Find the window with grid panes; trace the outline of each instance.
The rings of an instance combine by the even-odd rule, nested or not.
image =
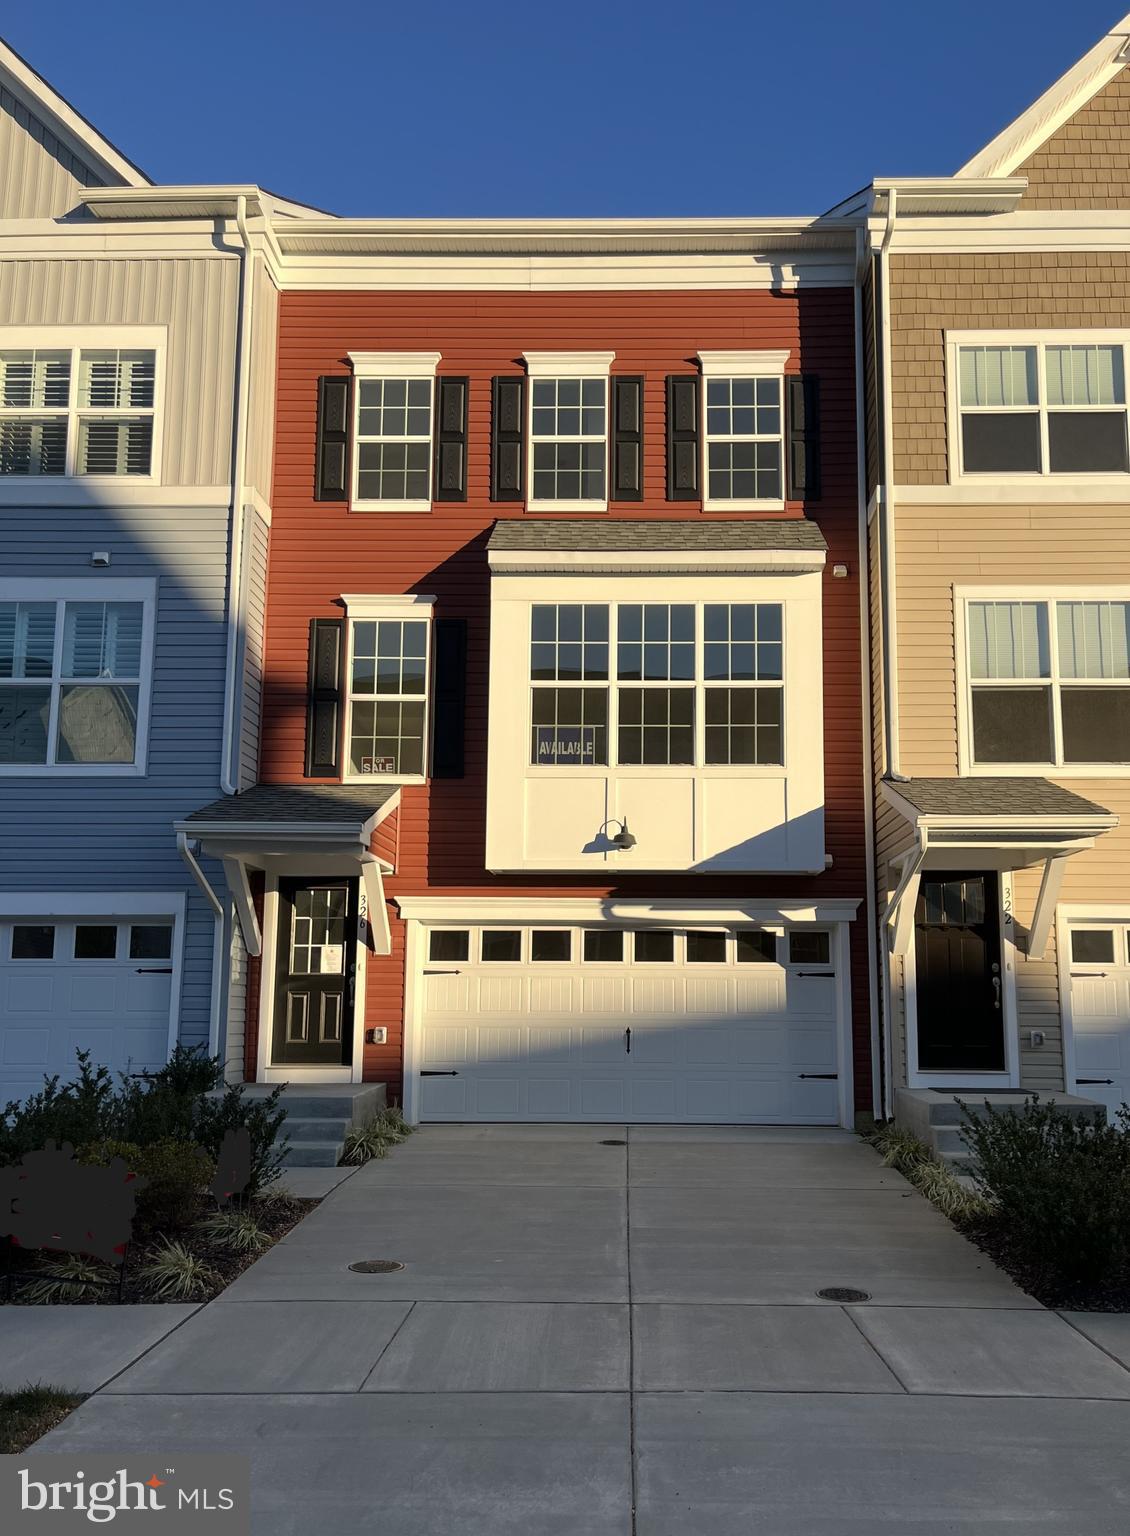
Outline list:
[[[693,604],[620,604],[617,608],[617,657],[618,761],[623,764],[689,764],[694,762],[695,698],[695,610]],[[638,681],[643,686],[627,687],[623,684]],[[689,686],[661,686],[678,682]]]
[[[708,501],[779,501],[783,494],[782,460],[782,380],[778,377],[725,378],[708,376],[705,381],[706,403],[706,455],[707,497]]]
[[[0,474],[19,476],[148,476],[153,472],[156,354],[152,348],[57,348],[0,350]]]
[[[433,377],[369,378],[361,376],[357,381],[357,499],[361,501],[430,504],[431,490]]]
[[[531,378],[531,502],[604,502],[606,498],[607,424],[607,378],[536,378]]]
[[[605,604],[534,604],[531,611],[531,764],[608,763],[609,607]]]
[[[140,602],[0,601],[0,765],[134,765],[137,748],[138,705],[143,655],[144,604]]]
[[[386,774],[401,777],[423,775],[427,741],[428,623],[422,620],[358,619],[351,624],[349,771],[351,775]]]
[[[705,762],[709,765],[738,764],[779,765],[783,763],[783,609],[780,603],[704,605],[703,679],[705,686]]]

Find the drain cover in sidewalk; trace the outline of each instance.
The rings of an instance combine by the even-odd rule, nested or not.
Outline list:
[[[821,1299],[832,1302],[845,1303],[857,1303],[867,1301],[871,1299],[870,1293],[859,1289],[847,1287],[828,1287],[817,1291],[816,1295]]]
[[[351,1263],[348,1267],[350,1271],[363,1274],[383,1274],[402,1270],[406,1267],[402,1262],[389,1259],[371,1259]]]

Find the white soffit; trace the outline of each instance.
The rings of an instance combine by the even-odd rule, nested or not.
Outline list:
[[[956,178],[1008,177],[1130,62],[1130,14],[1115,24],[1108,33],[1025,111],[955,173]]]

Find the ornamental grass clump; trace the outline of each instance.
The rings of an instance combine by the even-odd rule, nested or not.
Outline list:
[[[1111,1285],[1130,1274],[1130,1110],[1124,1104],[1111,1125],[1097,1115],[1075,1115],[1033,1095],[1020,1108],[996,1109],[988,1103],[974,1112],[964,1103],[962,1133],[973,1159],[972,1173],[979,1189],[992,1204],[996,1223],[1020,1260],[1059,1284]]]

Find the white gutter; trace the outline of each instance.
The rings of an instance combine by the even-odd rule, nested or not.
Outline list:
[[[893,409],[891,397],[891,345],[889,277],[889,251],[897,215],[897,190],[893,187],[888,191],[887,220],[880,248],[880,318],[882,399],[880,487],[880,605],[884,727],[884,776],[900,777],[896,608],[895,587],[895,528],[893,490],[894,468],[893,443]]]
[[[209,1027],[209,1056],[216,1056],[219,1050],[221,1015],[221,982],[223,974],[224,910],[220,900],[197,860],[185,833],[177,831],[177,849],[212,909],[214,922]]]
[[[865,836],[865,912],[868,966],[868,999],[872,1065],[872,1112],[878,1119],[881,1111],[881,1090],[878,925],[875,844],[873,730],[870,662],[869,579],[866,474],[866,424],[862,280],[866,257],[866,233],[862,227],[856,233],[857,250],[854,292],[858,530],[857,575],[859,586],[860,669]]]
[[[246,493],[247,426],[250,386],[249,360],[253,285],[251,281],[253,254],[247,220],[247,196],[241,193],[236,200],[236,222],[241,241],[239,300],[240,323],[237,350],[237,376],[234,394],[231,529],[228,610],[228,624],[220,785],[224,794],[238,794],[238,773],[233,762],[233,746],[236,736],[237,695],[243,603],[243,570],[244,504]]]

